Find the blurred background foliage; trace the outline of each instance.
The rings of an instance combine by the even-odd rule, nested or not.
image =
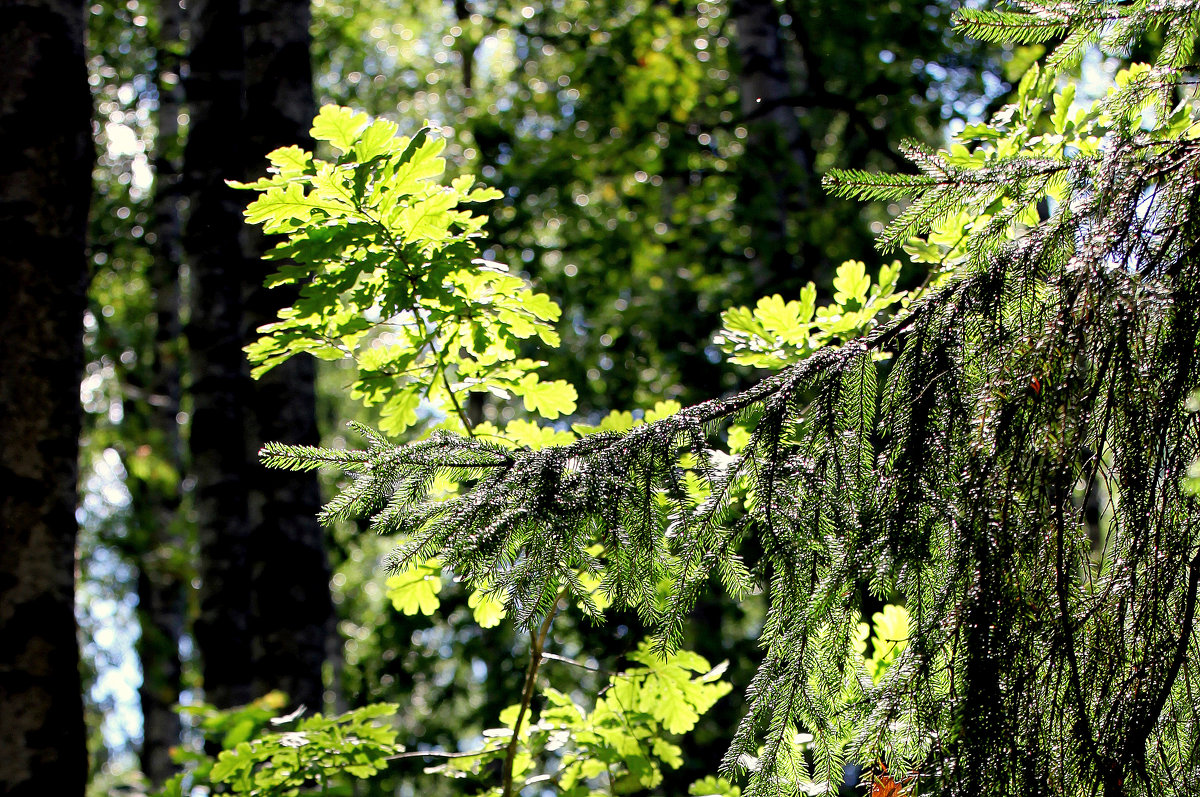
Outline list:
[[[335,102],[391,119],[408,135],[428,121],[446,140],[450,168],[498,189],[504,197],[486,206],[485,256],[518,271],[563,306],[563,348],[544,370],[579,390],[578,422],[593,423],[613,409],[638,412],[668,398],[689,403],[748,384],[757,372],[728,362],[712,339],[724,311],[776,292],[791,300],[810,279],[827,298],[836,264],[857,259],[878,270],[872,240],[896,207],[834,199],[820,192],[820,176],[830,168],[905,169],[896,147],[906,137],[934,144],[1000,103],[1035,50],[1005,51],[956,38],[948,26],[958,0],[703,0],[314,0],[311,50],[318,102]],[[189,494],[187,380],[170,400],[175,426],[162,426],[163,397],[154,387],[167,369],[187,369],[187,344],[163,325],[163,300],[175,302],[177,326],[186,327],[190,271],[173,244],[188,207],[178,183],[190,109],[181,95],[189,51],[186,1],[100,0],[89,8],[90,71],[98,152],[91,240],[92,288],[85,329],[89,360],[81,394],[86,411],[78,613],[84,635],[94,794],[137,784],[143,729],[137,689],[156,676],[140,630],[150,623],[138,583],[152,569],[183,585],[176,685],[185,704],[203,696],[187,618],[195,615],[196,545]],[[327,531],[337,629],[326,666],[326,707],[335,712],[382,700],[400,704],[398,740],[456,750],[491,726],[520,689],[528,641],[507,623],[481,630],[457,584],[445,584],[436,616],[404,616],[390,603],[378,564],[392,543],[343,522]],[[736,604],[714,593],[698,607],[684,645],[712,661],[729,660],[733,693],[714,707],[684,741],[684,767],[668,773],[658,792],[678,795],[713,769],[741,712],[740,696],[755,669],[762,609],[759,597]],[[636,616],[613,612],[603,627],[569,611],[553,627],[555,652],[612,670],[644,637]],[[347,399],[348,371],[334,362],[318,370],[318,417],[326,445],[347,446],[345,419],[377,420]],[[400,761],[368,786],[371,794],[459,794],[413,761]],[[542,671],[563,692],[595,695],[602,678],[552,661]],[[502,402],[479,400],[469,408],[477,419],[508,421],[516,411]],[[203,736],[185,713],[181,745],[198,750]],[[923,280],[921,267],[907,267],[902,288]],[[164,501],[173,520],[162,545]]]
[[[752,302],[768,290],[795,294],[809,278],[827,284],[834,265],[849,259],[872,260],[872,239],[889,210],[825,197],[818,178],[831,167],[899,169],[898,143],[906,137],[935,142],[951,121],[978,117],[1005,88],[996,55],[952,36],[948,22],[957,3],[877,2],[580,2],[513,4],[419,2],[355,6],[317,0],[314,33],[320,98],[407,120],[410,126],[428,118],[442,125],[458,164],[506,193],[487,230],[496,258],[520,265],[565,305],[565,343],[577,356],[553,364],[580,389],[584,409],[638,406],[668,397],[690,401],[738,381],[705,346],[722,309]],[[787,70],[776,96],[747,96],[746,89],[760,88],[739,50],[737,20],[761,13],[760,4],[774,20],[780,48],[767,68]],[[781,199],[788,211],[781,235],[772,229]],[[756,131],[767,126],[782,128],[792,141]],[[780,109],[791,121],[775,123]]]

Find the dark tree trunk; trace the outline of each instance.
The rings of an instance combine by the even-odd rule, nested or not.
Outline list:
[[[179,58],[174,54],[181,37],[181,11],[176,0],[160,3],[160,33],[156,48],[156,80],[159,98],[157,136],[155,144],[154,259],[147,279],[155,301],[155,334],[147,390],[148,398],[140,409],[145,414],[148,432],[147,442],[172,470],[171,476],[148,481],[138,490],[139,543],[138,611],[141,633],[137,649],[144,677],[139,692],[143,718],[142,771],[156,788],[177,771],[168,751],[180,743],[181,723],[174,706],[179,702],[182,668],[179,646],[185,629],[186,603],[181,559],[187,549],[180,519],[183,465],[179,423],[181,385],[180,266],[182,261],[177,154],[179,139],[178,116],[180,111]]]
[[[201,614],[196,630],[209,700],[219,706],[239,704],[272,689],[283,689],[294,702],[320,709],[324,695],[322,672],[332,615],[324,534],[314,518],[321,502],[316,477],[270,472],[257,462],[257,450],[268,440],[317,444],[313,362],[304,358],[280,367],[256,384],[250,380],[242,349],[290,298],[261,286],[271,268],[259,259],[267,243],[242,224],[241,209],[251,197],[227,189],[222,180],[264,173],[267,151],[290,144],[312,147],[307,134],[314,112],[307,3],[296,0],[201,0],[193,6],[191,75],[188,84],[191,120],[184,170],[191,185],[191,213],[186,239],[193,271],[192,317],[188,336],[192,351],[194,410],[191,437],[202,562]]]
[[[193,413],[189,438],[199,550],[200,606],[193,633],[202,659],[202,675],[206,699],[220,708],[243,704],[255,698],[251,644],[250,525],[246,485],[253,448],[245,436],[248,390],[242,348],[242,280],[247,266],[241,248],[243,196],[224,185],[224,179],[239,177],[243,111],[243,56],[239,0],[194,0],[189,4],[191,51],[186,89],[191,119],[183,164],[191,205],[183,239],[191,268],[191,312],[187,333],[192,379]]]
[[[320,711],[324,701],[322,672],[333,614],[324,531],[315,518],[321,504],[317,473],[300,474],[265,470],[253,458],[248,464],[252,536],[251,552],[254,617],[251,625],[258,690],[283,689],[293,702]],[[308,0],[250,0],[244,19],[246,102],[245,137],[248,175],[260,175],[266,170],[266,153],[281,146],[298,145],[311,150],[313,143],[308,133],[315,111],[311,64],[310,11]],[[248,436],[255,450],[270,440],[311,445],[320,443],[316,422],[315,365],[311,357],[298,357],[272,370],[250,390]],[[271,243],[247,227],[247,267],[243,276],[244,296],[243,341],[255,340],[257,327],[276,320],[278,309],[294,300],[284,290],[263,288],[264,279],[274,268],[260,259]]]
[[[803,133],[794,105],[794,96],[801,93],[803,75],[790,75],[777,5],[771,0],[734,0],[731,10],[737,59],[741,110],[747,131],[745,153],[741,156],[738,189],[738,209],[752,229],[751,274],[756,295],[772,286],[772,290],[796,290],[811,276],[812,267],[789,232],[789,217],[810,206],[811,160],[804,148]]]
[[[87,281],[85,246],[92,162],[91,111],[84,53],[84,5],[62,0],[0,1],[0,226],[4,239],[0,260],[5,289],[0,294],[0,631],[0,793],[7,795],[83,795],[87,768],[76,624],[73,615],[79,434],[81,425],[79,390],[83,361],[82,327]]]

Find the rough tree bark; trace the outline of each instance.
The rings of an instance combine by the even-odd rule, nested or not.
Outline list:
[[[189,4],[191,49],[186,93],[190,114],[189,133],[183,160],[190,207],[183,238],[191,270],[190,320],[186,332],[192,376],[193,413],[189,440],[199,549],[200,608],[193,632],[202,660],[202,674],[206,699],[220,708],[243,704],[256,697],[252,667],[250,563],[250,522],[246,488],[252,445],[245,437],[247,393],[242,346],[242,280],[246,265],[240,243],[243,197],[225,185],[224,179],[239,177],[244,70],[239,0],[194,0]]]
[[[5,286],[0,295],[0,489],[0,793],[7,795],[83,795],[87,768],[77,639],[73,609],[79,436],[81,424],[79,389],[83,364],[82,319],[86,301],[87,271],[85,246],[92,162],[91,111],[84,52],[84,5],[68,0],[0,0],[0,187],[0,225],[5,243],[0,249],[0,270]]]
[[[293,702],[320,711],[324,701],[322,671],[333,620],[333,607],[329,587],[330,572],[323,529],[315,518],[321,504],[317,473],[297,474],[263,469],[254,459],[248,465],[252,536],[251,549],[253,604],[252,639],[258,690],[282,689]],[[248,176],[264,173],[267,152],[287,144],[313,148],[309,132],[315,111],[311,61],[310,9],[308,0],[251,0],[245,10],[244,23],[246,99],[245,134]],[[256,450],[269,440],[311,445],[320,443],[316,421],[315,366],[311,357],[298,357],[272,370],[249,390],[247,435]],[[283,289],[266,289],[262,282],[275,267],[260,260],[262,253],[272,246],[256,229],[245,229],[247,267],[243,275],[243,341],[257,338],[256,328],[276,319],[279,308],[294,301]]]
[[[191,216],[185,238],[193,271],[192,317],[188,335],[193,361],[195,407],[191,438],[202,561],[201,613],[196,630],[209,700],[219,706],[240,704],[272,689],[283,689],[293,701],[319,710],[324,698],[322,671],[333,615],[323,531],[314,518],[320,503],[316,475],[303,479],[266,470],[257,461],[257,450],[268,440],[316,444],[314,365],[304,358],[277,369],[261,382],[251,382],[242,347],[256,337],[256,328],[272,319],[288,298],[261,286],[271,268],[259,259],[267,243],[242,224],[241,210],[249,197],[229,190],[222,180],[263,173],[268,150],[291,144],[312,147],[307,134],[314,112],[307,2],[300,0],[201,0],[193,5],[191,76],[187,84],[191,121],[184,169],[191,188]]]

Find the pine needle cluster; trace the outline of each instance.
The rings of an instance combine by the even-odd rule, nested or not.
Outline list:
[[[747,693],[747,712],[724,762],[726,772],[749,772],[748,795],[793,795],[811,781],[837,788],[846,762],[884,759],[897,780],[923,792],[957,795],[1183,795],[1200,775],[1200,640],[1195,624],[1200,565],[1200,508],[1181,483],[1200,451],[1200,426],[1188,400],[1200,382],[1200,145],[1186,76],[1200,15],[1197,1],[1012,3],[1003,11],[962,11],[965,32],[993,42],[1062,42],[1024,90],[1029,102],[1049,102],[1059,71],[1095,42],[1121,52],[1152,28],[1162,34],[1162,56],[1073,122],[1068,99],[1049,132],[1011,152],[984,144],[1015,136],[1004,117],[995,119],[966,155],[911,149],[919,175],[834,173],[826,184],[845,195],[912,199],[880,241],[890,249],[966,210],[978,216],[959,264],[907,310],[863,338],[820,350],[741,394],[709,401],[622,434],[598,433],[566,445],[522,452],[447,434],[399,447],[363,428],[369,448],[351,453],[268,445],[263,458],[278,468],[341,467],[355,481],[325,509],[327,518],[370,514],[375,531],[401,535],[391,566],[437,557],[454,573],[502,598],[515,622],[533,628],[565,587],[579,602],[591,600],[578,574],[603,574],[603,591],[659,628],[659,649],[671,650],[698,595],[716,579],[734,596],[764,588],[770,598],[761,666]],[[875,684],[852,653],[863,597],[868,593],[904,602],[911,619],[911,639],[881,682]],[[734,421],[754,429],[737,455],[723,452],[723,432]],[[431,486],[445,475],[465,485],[453,498],[432,500]],[[762,555],[743,562],[744,543],[752,537]]]

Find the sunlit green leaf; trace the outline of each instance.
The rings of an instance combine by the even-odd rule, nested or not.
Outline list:
[[[403,571],[388,577],[386,582],[387,596],[397,610],[406,615],[430,615],[437,611],[440,604],[438,596],[442,586],[440,563],[436,559],[413,565]]]

